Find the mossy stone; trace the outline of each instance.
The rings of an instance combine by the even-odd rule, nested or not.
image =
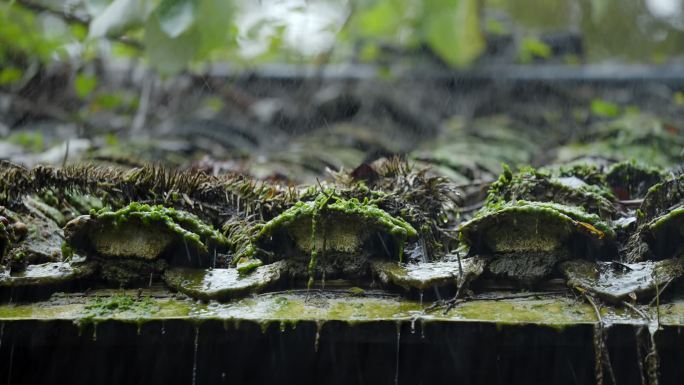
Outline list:
[[[578,237],[586,241],[600,242],[614,238],[614,233],[607,224],[603,222],[595,215],[585,213],[580,209],[556,204],[535,202],[520,201],[501,205],[496,209],[491,209],[462,224],[460,228],[461,239],[471,247],[471,253],[486,254],[528,252],[552,252],[564,249],[570,246],[567,241]]]
[[[260,292],[269,286],[276,284],[280,279],[286,265],[287,261],[281,261],[258,267],[248,274],[241,274],[236,268],[220,269],[198,269],[177,267],[168,269],[164,274],[163,279],[170,287],[196,299],[209,300],[226,300],[232,298],[242,297],[248,294]]]
[[[619,303],[633,299],[650,300],[655,293],[657,288],[663,288],[667,283],[675,280],[684,274],[684,258],[672,258],[667,260],[657,261],[649,261],[627,264],[611,262],[594,262],[578,260],[565,262],[560,265],[560,269],[568,280],[568,285],[590,291],[606,301],[613,303]]]
[[[0,286],[9,287],[38,286],[43,286],[64,283],[91,276],[96,271],[96,265],[91,262],[74,263],[66,262],[51,262],[42,264],[28,265],[25,270],[12,272],[3,272],[0,276]]]
[[[393,284],[408,289],[414,288],[420,290],[424,290],[433,287],[440,287],[449,285],[460,286],[477,278],[483,271],[485,260],[478,257],[462,258],[460,269],[458,261],[447,261],[412,264],[399,264],[395,262],[383,261],[372,261],[371,268],[373,272],[380,280],[384,284]],[[461,277],[461,267],[463,272]]]

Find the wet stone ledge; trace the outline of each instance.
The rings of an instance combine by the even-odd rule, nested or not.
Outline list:
[[[429,304],[373,290],[350,289],[302,290],[262,294],[227,303],[193,301],[157,286],[140,290],[97,290],[84,293],[57,293],[47,300],[29,303],[2,303],[0,314],[0,380],[10,383],[287,383],[315,383],[338,384],[358,383],[397,384],[458,382],[467,384],[492,383],[596,383],[595,339],[599,323],[591,305],[570,293],[550,294],[492,292],[480,294],[444,313],[444,309],[427,310]],[[618,384],[641,384],[637,357],[646,355],[649,327],[657,326],[653,338],[657,349],[660,384],[676,383],[683,374],[681,369],[684,320],[684,298],[671,298],[657,308],[636,307],[637,311],[604,307],[600,309],[602,338]]]

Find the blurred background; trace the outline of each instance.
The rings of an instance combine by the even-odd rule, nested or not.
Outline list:
[[[501,162],[514,166],[587,161],[605,163],[632,158],[661,167],[676,167],[684,158],[684,0],[235,0],[5,0],[0,3],[0,158],[28,166],[84,161],[126,167],[152,163],[213,173],[240,172],[257,178],[292,183],[312,183],[329,170],[350,169],[384,156],[399,154],[463,184],[491,181],[501,170]]]

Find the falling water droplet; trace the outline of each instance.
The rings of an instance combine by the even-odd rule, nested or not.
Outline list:
[[[420,306],[422,309],[423,305],[423,292],[424,291],[420,290],[419,295],[419,300]]]
[[[395,369],[395,374],[394,385],[398,385],[399,381],[399,368],[400,350],[401,328],[401,322],[397,322],[396,324],[397,334],[396,347],[396,351],[395,362],[396,360]]]
[[[423,320],[421,320],[421,339],[425,339],[425,321]]]
[[[93,322],[93,330],[92,339],[93,341],[97,341],[97,322]]]
[[[646,371],[648,379],[650,385],[655,385],[659,384],[659,370],[660,362],[656,344],[655,336],[659,328],[658,322],[649,322],[648,328],[649,332],[649,351],[646,356],[645,363],[646,361]]]
[[[1,351],[2,343],[2,339],[3,339],[5,323],[4,322],[0,322],[0,349]]]
[[[199,334],[199,326],[196,326],[195,329],[194,347],[193,358],[192,380],[192,385],[196,385],[197,363],[198,348]]]
[[[141,334],[141,328],[142,324],[143,323],[139,322],[137,324],[137,335],[140,336]]]
[[[166,331],[165,327],[165,323],[163,320],[161,323],[161,335],[165,335]]]
[[[418,317],[413,317],[412,316],[410,325],[411,327],[411,334],[415,334],[415,325],[417,318]]]
[[[153,279],[153,273],[150,273],[149,281],[148,286],[149,287],[153,286],[152,285]]]
[[[314,344],[314,348],[315,352],[318,352],[319,348],[320,337],[320,333],[323,326],[323,322],[319,320],[320,321],[316,321],[316,332]]]
[[[191,262],[191,258],[189,250],[187,243],[188,242],[184,239],[183,241],[185,248],[187,258],[189,262]]]
[[[8,369],[7,382],[9,384],[11,384],[11,379],[13,364],[14,344],[15,343],[12,343],[10,353]]]

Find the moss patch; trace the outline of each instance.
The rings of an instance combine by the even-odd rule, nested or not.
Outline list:
[[[499,205],[495,208],[490,207],[471,220],[462,224],[460,228],[460,235],[462,240],[477,251],[508,252],[535,251],[551,251],[558,250],[575,233],[595,240],[612,239],[615,235],[612,229],[595,214],[589,214],[578,208],[553,203],[518,201]]]
[[[345,199],[337,195],[332,190],[321,193],[312,201],[305,202],[301,201],[270,221],[264,224],[255,237],[255,243],[278,230],[286,230],[301,248],[310,252],[310,259],[308,267],[309,287],[313,281],[314,272],[318,263],[319,253],[325,252],[326,248],[347,254],[358,253],[363,239],[371,235],[372,230],[384,232],[391,235],[398,243],[399,254],[398,259],[402,262],[404,243],[409,238],[415,237],[419,234],[409,223],[402,219],[393,216],[381,209],[372,201],[366,198],[362,201],[355,198]]]
[[[189,244],[203,251],[207,251],[206,241],[211,241],[218,245],[228,245],[228,241],[225,236],[211,226],[203,222],[196,216],[190,213],[172,208],[165,207],[161,205],[150,205],[133,202],[125,207],[116,211],[110,211],[106,208],[98,211],[91,211],[90,215],[94,219],[101,221],[110,221],[116,225],[122,225],[133,219],[139,220],[146,225],[153,223],[162,224],[166,229],[179,236]]]
[[[576,176],[567,174],[569,176],[556,176],[549,170],[538,170],[529,167],[523,168],[518,173],[512,173],[509,168],[505,167],[504,171],[496,182],[491,185],[485,204],[485,209],[494,210],[507,203],[522,200],[555,203],[571,206],[581,207],[586,212],[597,214],[604,218],[611,218],[615,211],[612,202],[613,197],[611,193],[605,186],[590,184]]]
[[[83,307],[81,312],[77,321],[80,324],[92,322],[99,320],[112,318],[115,314],[126,313],[129,317],[138,318],[144,318],[149,317],[155,313],[158,309],[153,301],[148,297],[135,298],[128,295],[123,294],[107,297],[96,297],[92,299]]]

